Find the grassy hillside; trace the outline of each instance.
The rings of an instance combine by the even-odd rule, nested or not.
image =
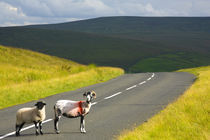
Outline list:
[[[99,18],[58,24],[26,26],[20,27],[0,28],[0,44],[9,45],[33,50],[52,55],[74,60],[74,61],[85,64],[94,63],[101,66],[115,66],[123,68],[128,72],[166,71],[173,71],[182,68],[196,67],[199,66],[210,65],[210,17],[175,17],[106,17]]]
[[[69,60],[63,59],[42,54],[26,50],[0,46],[0,109],[10,106],[38,99],[55,94],[76,89],[82,87],[105,81],[120,75],[123,74],[123,70],[118,68],[104,67],[97,67],[92,64],[87,66],[79,64]]]
[[[181,72],[189,72],[194,74],[197,76],[197,80],[195,82],[178,100],[171,104],[165,109],[158,114],[151,118],[149,121],[138,127],[134,130],[125,132],[117,139],[122,140],[140,140],[138,139],[144,140],[151,139],[164,140],[162,139],[173,140],[177,139],[184,140],[206,140],[210,138],[210,119],[209,115],[210,111],[210,71],[210,66],[203,67],[188,69],[178,70]]]
[[[104,17],[86,20],[64,23],[58,24],[44,25],[28,26],[31,28],[41,28],[57,30],[67,30],[83,32],[100,34],[109,36],[113,36],[121,38],[127,38],[147,41],[151,41],[158,42],[166,45],[163,47],[174,48],[178,48],[185,49],[189,51],[206,51],[206,50],[210,51],[210,45],[209,47],[210,41],[210,17],[126,17]]]
[[[144,17],[124,16],[118,16],[114,17],[103,17],[85,20],[76,21],[57,24],[35,25],[29,26],[27,27],[39,28],[48,29],[65,30],[78,31],[95,33],[112,34],[119,34],[131,33],[135,32],[136,33],[154,31],[152,32],[169,31],[186,31],[210,32],[210,17]]]
[[[172,53],[171,53],[160,55],[156,55],[158,56],[142,59],[134,65],[130,67],[128,71],[131,72],[152,72],[173,71],[179,69],[193,67],[204,66],[210,62],[210,56],[208,56],[200,54],[193,52],[176,52]]]
[[[166,53],[169,51],[160,44],[143,41],[128,39],[122,39],[111,37],[102,36],[93,34],[81,33],[69,31],[52,30],[42,29],[35,29],[20,27],[11,27],[9,28],[0,28],[0,44],[13,46],[40,52],[55,56],[62,57],[68,59],[70,59],[83,64],[87,64],[94,63],[101,66],[114,66],[121,67],[127,69],[137,61],[145,57],[152,56],[156,54]]]

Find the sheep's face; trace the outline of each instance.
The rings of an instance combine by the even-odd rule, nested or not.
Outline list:
[[[96,93],[93,91],[90,92],[90,91],[86,92],[82,95],[85,96],[87,98],[87,102],[91,102],[93,98],[96,98]]]
[[[40,111],[46,104],[46,103],[42,101],[40,101],[36,103],[35,105]]]

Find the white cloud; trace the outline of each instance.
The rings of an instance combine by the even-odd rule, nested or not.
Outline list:
[[[1,11],[0,18],[0,24],[4,26],[5,25],[16,25],[19,23],[16,23],[16,19],[24,19],[25,17],[24,13],[19,9],[18,8],[13,6],[9,4],[4,2],[0,2],[0,7]]]
[[[104,16],[210,16],[210,0],[149,0],[0,0],[0,7],[1,11],[0,16],[0,26],[19,25],[39,23],[51,23],[64,22],[73,20],[78,19],[83,19]]]

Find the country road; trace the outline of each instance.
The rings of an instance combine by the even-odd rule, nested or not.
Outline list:
[[[20,133],[21,136],[17,137],[14,135],[15,125],[15,118],[16,110],[23,107],[35,105],[35,101],[0,110],[0,139],[17,140],[17,139],[26,140],[32,140],[36,139],[51,140],[59,139],[66,140],[109,140],[114,138],[124,130],[133,128],[133,127],[142,123],[161,110],[177,98],[192,84],[195,79],[193,75],[186,73],[170,72],[165,72],[161,73],[150,73],[130,74],[126,74],[107,82],[94,85],[69,92],[67,92],[41,99],[47,103],[46,110],[46,121],[43,125],[43,129],[44,135],[35,136],[35,128],[30,125],[25,125],[26,129]],[[97,94],[97,98],[93,101],[93,105],[89,114],[85,117],[87,134],[81,134],[79,129],[80,119],[78,118],[74,119],[70,119],[62,117],[59,124],[61,133],[59,134],[55,134],[53,124],[53,104],[59,99],[83,100],[84,99],[82,95],[86,90],[94,90]]]

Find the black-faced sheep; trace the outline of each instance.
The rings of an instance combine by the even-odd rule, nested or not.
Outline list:
[[[17,111],[16,116],[16,136],[19,136],[20,135],[20,131],[22,128],[24,124],[33,123],[35,124],[36,134],[37,135],[39,135],[38,129],[38,125],[36,124],[39,124],[40,132],[41,135],[43,135],[42,128],[42,122],[45,118],[46,117],[45,112],[45,107],[46,103],[42,101],[40,101],[35,104],[35,107],[22,108]]]
[[[79,117],[81,118],[80,125],[80,132],[82,133],[86,133],[85,127],[85,123],[84,116],[89,113],[91,106],[91,102],[93,98],[96,98],[96,93],[93,91],[89,92],[86,92],[82,95],[86,97],[86,101],[81,101],[63,100],[58,100],[54,106],[54,110],[55,114],[54,125],[55,131],[58,135],[60,133],[58,129],[58,122],[60,119],[62,115],[68,118],[74,118]]]

